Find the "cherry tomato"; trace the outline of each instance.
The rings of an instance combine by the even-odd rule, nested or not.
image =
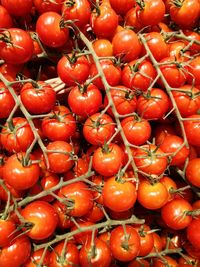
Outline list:
[[[25,1],[17,0],[1,0],[1,4],[6,8],[9,13],[10,14],[17,17],[21,17],[25,16],[29,13],[30,13],[33,6],[33,0],[28,0],[24,2]]]
[[[196,114],[198,115],[192,115],[187,117],[187,120],[184,121],[184,127],[187,138],[188,141],[190,145],[199,146],[200,146],[200,138],[199,140],[200,132],[200,120],[199,122],[200,115]]]
[[[8,117],[10,114],[15,105],[15,102],[10,92],[9,93],[9,89],[5,86],[3,82],[0,82],[0,118],[8,118]]]
[[[37,264],[39,264],[43,256],[43,253],[45,253],[45,255],[42,263],[43,265],[47,265],[48,266],[50,262],[49,256],[50,258],[50,252],[48,250],[44,252],[44,249],[40,249],[38,250],[37,250],[33,252],[32,252],[30,257],[26,262],[24,265],[24,267],[37,267]]]
[[[190,160],[186,168],[186,177],[189,182],[193,185],[197,187],[200,187],[199,173],[200,159],[200,158],[195,158],[191,160]]]
[[[1,16],[0,27],[1,29],[10,28],[14,25],[13,24],[12,18],[9,13],[7,9],[4,6],[0,5],[0,18]]]

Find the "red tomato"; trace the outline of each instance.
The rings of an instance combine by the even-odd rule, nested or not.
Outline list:
[[[0,82],[0,118],[8,118],[8,117],[13,109],[15,105],[15,102],[7,87],[5,86],[3,82]]]
[[[52,205],[54,208],[58,216],[58,220],[57,227],[61,229],[67,229],[71,227],[72,225],[72,220],[71,222],[70,218],[65,209],[65,207],[61,207],[59,201],[55,201]]]
[[[151,126],[149,122],[146,119],[140,118],[137,116],[129,116],[122,120],[121,125],[125,135],[129,143],[133,145],[142,145],[146,143],[149,139],[151,135]]]
[[[103,200],[104,205],[108,208],[114,211],[121,212],[126,211],[134,206],[135,203],[137,198],[137,194],[136,189],[133,183],[128,181],[125,180],[127,179],[121,178],[120,177],[119,182],[116,177],[112,177],[105,181],[102,192]]]
[[[22,208],[21,214],[28,223],[32,224],[31,228],[30,229],[27,234],[31,239],[38,240],[42,240],[51,236],[54,232],[56,228],[58,220],[58,216],[53,206],[48,203],[44,201],[34,201],[30,203],[23,209]],[[26,228],[25,231],[27,230]]]
[[[195,248],[199,250],[200,248],[200,218],[199,218],[192,220],[192,221],[189,225],[187,229],[187,238],[194,247]]]
[[[93,48],[98,57],[108,57],[113,55],[113,50],[112,45],[110,41],[106,39],[96,39],[93,43],[92,42]]]
[[[187,117],[187,120],[184,121],[184,127],[187,138],[188,141],[190,145],[199,146],[200,146],[200,115],[192,115]]]
[[[200,171],[200,158],[195,158],[191,160],[190,160],[186,168],[186,177],[189,182],[193,185],[197,187],[200,187],[200,181],[199,177]]]
[[[26,0],[25,2],[21,0],[1,0],[1,4],[6,8],[9,13],[10,14],[17,17],[21,17],[25,16],[29,13],[30,13],[33,6],[33,0]]]
[[[11,186],[15,189],[18,190],[24,190],[30,188],[38,181],[40,173],[40,168],[38,164],[39,163],[32,163],[31,161],[35,159],[33,155],[29,155],[29,158],[25,159],[25,153],[22,153],[18,154],[14,154],[8,158],[4,166],[3,171],[3,179]]]
[[[92,161],[92,165],[94,170],[99,174],[105,176],[111,176],[116,175],[122,166],[123,160],[123,152],[121,148],[117,145],[113,143],[108,144],[110,145],[105,145],[104,147],[100,147],[95,150]]]
[[[80,231],[74,235],[74,240],[75,238],[76,243],[84,245],[86,243],[91,243],[92,235],[92,230],[86,230],[84,231]],[[95,224],[89,221],[80,221],[78,222],[79,228],[85,229],[83,228],[89,227],[94,225]],[[76,226],[75,224],[71,229],[71,231],[76,231],[78,228],[77,224]],[[94,237],[96,237],[97,233],[97,231],[94,232]]]
[[[7,9],[1,5],[0,6],[0,15],[1,19],[0,24],[0,29],[11,28],[13,25],[12,17],[10,15]]]
[[[55,12],[60,13],[62,5],[63,0],[53,0],[55,1],[48,0],[42,1],[44,0],[33,0],[34,4],[34,5],[36,9],[40,14],[46,12],[52,11]]]
[[[152,267],[166,267],[164,266],[168,265],[172,267],[177,267],[179,266],[176,260],[168,256],[164,256],[162,259],[158,258],[155,258],[153,262]]]
[[[192,210],[192,207],[189,202],[183,199],[173,199],[173,200],[167,203],[161,210],[161,214],[162,218],[168,227],[169,227],[176,230],[180,230],[186,228],[191,222],[192,221],[192,217],[186,213]]]
[[[45,253],[44,260],[43,258],[42,264],[45,265],[49,266],[50,260],[50,252],[48,250],[44,252],[44,249],[40,249],[38,250],[37,250],[33,252],[32,253],[30,257],[26,262],[24,265],[24,267],[37,267],[37,263],[38,265],[42,259],[43,255],[43,253]]]
[[[84,85],[80,87],[81,86],[76,86],[71,89],[69,94],[68,97],[68,103],[72,111],[73,112],[77,115],[82,116],[80,117],[86,118],[97,112],[100,108],[102,104],[102,95],[100,91],[95,85],[91,83],[88,86]]]
[[[14,221],[10,219],[5,219],[7,220],[0,219],[0,246],[3,247],[8,246],[10,242],[11,242],[14,237],[14,231],[16,230],[16,226]]]
[[[63,82],[69,87],[70,86],[74,86],[78,84],[76,83],[80,83],[80,84],[85,82],[89,75],[90,68],[90,64],[88,60],[85,56],[76,57],[76,56],[69,54],[71,55],[65,56],[64,56],[58,61],[57,68],[58,75]]]
[[[67,42],[69,38],[69,31],[67,27],[61,28],[60,26],[60,22],[62,18],[61,15],[55,12],[46,12],[42,14],[41,14],[37,20],[36,27],[36,31],[42,43],[50,47],[55,48],[60,47],[67,43]]]
[[[11,121],[11,122],[5,124],[4,127],[1,132],[0,139],[2,145],[4,149],[5,149],[9,152],[25,152],[30,145],[31,145],[34,140],[34,135],[28,122],[25,118],[21,117],[14,117]]]
[[[90,267],[90,266],[94,267],[98,267],[100,266],[105,267],[109,267],[111,262],[112,257],[111,256],[111,252],[109,246],[103,241],[97,238],[94,241],[95,250],[95,254],[93,251],[94,247],[92,246],[90,242],[86,242],[83,246],[80,251],[79,257],[80,261],[80,266],[83,267]]]
[[[85,121],[83,128],[83,134],[85,138],[87,141],[88,142],[93,145],[102,145],[106,143],[111,138],[115,131],[115,124],[111,117],[109,115],[105,114],[101,115],[101,113],[96,113],[92,115]]]
[[[114,258],[123,262],[125,262],[133,260],[139,253],[141,245],[140,244],[140,238],[137,232],[133,227],[129,225],[125,225],[124,228],[121,226],[116,227],[115,229],[111,231],[110,242],[110,247],[112,254]]]
[[[110,3],[113,9],[114,9],[117,14],[124,15],[135,5],[135,0],[109,0]]]
[[[161,178],[160,181],[167,189],[168,191],[168,201],[171,201],[175,196],[175,192],[177,188],[177,185],[174,180],[167,176],[165,176]]]
[[[5,36],[0,40],[0,58],[4,60],[5,60],[6,63],[15,65],[16,64],[21,64],[25,63],[30,60],[33,54],[33,48],[34,50],[33,42],[29,34],[25,31],[21,29],[17,28],[9,28],[9,29],[2,32]]]
[[[122,61],[126,62],[130,62],[134,60],[140,56],[141,51],[142,47],[136,33],[132,30],[128,29],[124,29],[124,30],[117,32],[114,36],[112,40],[113,50],[113,54],[118,57],[121,58]]]
[[[198,86],[200,85],[200,56],[198,56],[196,57],[189,62],[188,69],[188,80],[189,84],[190,84]]]
[[[126,14],[124,19],[125,23],[126,26],[130,26],[133,27],[135,32],[138,32],[142,27],[142,26],[138,19],[137,12],[138,6],[136,5],[130,9]]]
[[[139,262],[137,259],[132,261],[128,264],[128,267],[141,267],[141,263],[143,267],[150,267],[150,265],[148,261],[144,259],[141,259]]]
[[[22,88],[20,92],[20,96],[23,104],[28,111],[33,114],[41,114],[50,112],[53,107],[54,107],[56,100],[56,94],[51,85],[47,84],[43,81],[39,81],[36,86],[30,83],[26,83]]]
[[[154,245],[154,241],[153,234],[149,232],[151,231],[150,227],[146,224],[142,224],[144,225],[134,227],[137,231],[140,237],[140,244],[141,246],[140,251],[138,256],[145,256],[149,254],[152,250]]]

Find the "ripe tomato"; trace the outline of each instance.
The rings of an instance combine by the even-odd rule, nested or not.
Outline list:
[[[4,247],[1,249],[0,258],[0,266],[2,267],[6,267],[10,266],[14,267],[18,267],[24,264],[30,256],[31,252],[31,244],[27,236],[25,235],[20,235],[22,236],[18,237],[12,241],[9,245]]]
[[[100,266],[105,267],[109,267],[111,262],[112,257],[111,256],[111,252],[109,246],[103,241],[97,238],[94,240],[95,252],[96,253],[93,252],[94,248],[90,242],[86,242],[81,249],[79,254],[80,264],[81,267],[91,267],[89,266],[98,267]]]
[[[41,14],[37,20],[36,27],[36,31],[42,43],[48,46],[53,48],[57,48],[63,46],[68,41],[69,37],[69,31],[67,27],[62,28],[60,27],[60,23],[62,18],[61,15],[55,12],[46,12],[42,14]]]
[[[199,167],[200,165],[200,158],[195,158],[191,160],[190,160],[186,168],[186,177],[189,182],[193,185],[197,187],[200,187],[199,171],[200,171]]]
[[[58,75],[63,82],[69,87],[70,86],[74,86],[80,83],[80,84],[85,82],[89,75],[90,65],[89,61],[88,60],[85,56],[76,57],[76,55],[73,55],[69,54],[68,56],[64,56],[58,61],[57,68]]]
[[[112,45],[110,41],[106,39],[96,39],[93,43],[92,42],[93,48],[98,57],[108,57],[113,55],[113,50]]]
[[[103,200],[104,205],[108,208],[114,211],[121,212],[126,211],[134,206],[135,203],[137,198],[137,194],[136,189],[133,183],[128,181],[122,177],[118,181],[116,177],[112,177],[105,181],[102,192]]]
[[[187,228],[187,238],[194,247],[195,248],[199,250],[200,248],[200,218],[199,218],[192,220],[192,221]]]
[[[1,4],[6,8],[9,13],[10,14],[17,17],[21,17],[25,16],[30,13],[33,6],[33,0],[26,0],[25,2],[20,0],[1,0]]]
[[[188,141],[190,145],[199,146],[200,146],[200,119],[200,115],[192,115],[187,117],[187,120],[184,121],[184,127],[187,138]]]
[[[168,193],[167,189],[164,184],[158,181],[152,182],[148,180],[144,179],[141,179],[138,188],[138,194],[137,199],[140,204],[146,208],[152,210],[158,209],[164,206],[166,203],[168,199]]]
[[[50,112],[53,107],[54,107],[56,100],[56,93],[53,89],[51,85],[47,84],[43,81],[39,81],[36,86],[30,83],[26,83],[22,88],[20,92],[20,96],[23,104],[28,111],[33,114],[41,114]]]
[[[61,265],[61,264],[65,267],[75,266],[79,266],[79,252],[77,248],[73,243],[69,242],[65,244],[65,242],[63,241],[61,242],[60,242],[55,246],[50,255],[50,262],[49,267],[60,267]]]
[[[156,146],[152,144],[148,145],[144,145],[137,149],[136,150],[134,156],[135,163],[139,170],[140,170],[148,174],[161,175],[165,170],[168,164],[167,159],[167,158],[162,150]]]
[[[62,2],[64,1],[60,0],[53,0],[55,1],[48,0],[42,1],[44,0],[33,0],[34,4],[34,6],[36,9],[40,14],[42,13],[51,11],[59,13],[61,12]]]
[[[123,160],[123,152],[121,148],[116,144],[112,143],[108,144],[110,145],[105,145],[96,149],[93,156],[92,163],[93,169],[99,174],[105,176],[111,176],[116,175],[122,166]]]
[[[11,28],[13,25],[12,17],[10,15],[7,9],[1,5],[0,6],[0,15],[1,19],[0,24],[0,29],[2,29]]]
[[[177,60],[182,61],[187,61],[190,56],[190,52],[188,51],[186,47],[186,43],[182,41],[176,41],[169,44],[169,56],[175,57]]]
[[[164,256],[163,259],[157,258],[155,258],[153,262],[152,267],[165,267],[167,265],[173,267],[177,267],[179,266],[176,260],[168,256]]]
[[[114,9],[117,14],[124,15],[135,5],[135,0],[112,0],[108,1],[110,2],[112,8]]]
[[[189,30],[185,30],[184,33],[189,39],[189,40],[193,40],[200,41],[200,34],[199,34],[196,32]],[[189,49],[192,54],[197,54],[200,50],[200,45],[195,43],[193,43],[190,47]],[[185,41],[185,42],[187,46],[189,42],[187,41]]]
[[[21,117],[14,117],[11,121],[11,122],[5,124],[4,127],[1,132],[0,139],[2,145],[4,149],[11,153],[12,152],[25,152],[27,149],[32,143],[34,139],[34,135],[27,120],[25,118]]]
[[[38,164],[39,163],[32,163],[31,161],[35,159],[33,155],[30,155],[28,160],[25,159],[25,153],[22,153],[18,154],[14,154],[8,158],[4,166],[3,171],[3,179],[11,186],[15,189],[18,190],[24,190],[30,188],[38,181],[40,173],[40,168]]]
[[[58,216],[58,220],[57,227],[62,230],[65,229],[67,229],[71,227],[72,225],[72,220],[71,222],[70,218],[65,209],[65,206],[64,208],[60,206],[60,202],[58,201],[54,201],[56,202],[53,202],[52,206],[53,206]]]
[[[132,30],[128,29],[124,29],[121,31],[117,32],[114,36],[112,40],[113,50],[113,54],[117,57],[121,58],[122,61],[126,62],[130,62],[134,60],[139,57],[141,52],[142,46],[138,38],[136,33]]]
[[[153,234],[148,231],[151,231],[150,227],[146,224],[142,224],[144,225],[139,225],[135,227],[134,227],[138,233],[140,238],[140,246],[141,244],[139,255],[137,256],[145,256],[149,254],[152,250],[154,245],[154,241]]]
[[[143,267],[150,267],[150,265],[148,261],[144,259],[142,259],[139,261],[136,260],[138,259],[131,261],[128,265],[128,267],[141,267],[141,263]]]
[[[71,168],[73,165],[73,160],[71,160],[72,148],[71,144],[68,143],[64,141],[55,141],[53,142],[48,144],[47,148],[46,146],[47,152],[49,149],[48,156],[49,166],[49,170],[56,173],[62,173],[66,172],[71,169]]]
[[[189,62],[188,69],[188,80],[189,84],[196,85],[196,86],[198,85],[199,87],[200,83],[200,56],[198,56],[196,57]]]
[[[192,217],[186,213],[192,210],[192,207],[189,202],[183,199],[173,199],[173,200],[167,203],[161,210],[161,216],[163,220],[166,224],[169,227],[176,230],[180,230],[185,228],[188,227],[192,220]]]
[[[84,245],[86,243],[91,243],[92,235],[92,230],[87,230],[83,231],[78,231],[80,232],[74,235],[74,240],[75,238],[76,243]],[[78,220],[79,229],[80,228],[84,229],[85,227],[89,227],[94,225],[95,224],[89,221],[84,221],[80,220],[79,222]],[[77,225],[73,225],[75,226],[72,226],[71,231],[74,231],[78,229],[78,226]],[[97,235],[97,231],[94,232],[94,237],[98,236]]]
[[[9,28],[9,29],[2,32],[3,36],[0,41],[0,58],[4,60],[5,60],[6,63],[15,65],[16,64],[21,64],[25,63],[30,60],[33,54],[33,48],[34,50],[33,42],[29,34],[25,31],[21,29],[17,28]]]
[[[135,32],[138,32],[142,27],[142,26],[138,19],[137,12],[138,6],[136,5],[132,7],[126,14],[124,20],[125,20],[125,24],[126,26],[130,26],[133,27]]]
[[[56,228],[58,220],[58,216],[53,206],[48,203],[44,201],[34,201],[30,203],[23,209],[22,208],[21,214],[24,218],[26,222],[32,224],[29,231],[27,233],[27,237],[28,235],[31,239],[38,240],[42,240],[51,236],[54,232]]]
[[[107,38],[112,37],[118,25],[118,17],[114,10],[106,3],[102,3],[96,11],[91,14],[90,23],[91,27],[97,38]]]
[[[37,264],[39,264],[42,258],[44,251],[44,249],[40,249],[38,250],[37,250],[31,253],[31,255],[29,259],[25,262],[24,267],[37,267]],[[47,251],[45,251],[45,255],[43,260],[42,263],[44,265],[49,266],[50,260],[50,253],[47,249]]]
[[[83,134],[85,138],[90,144],[95,145],[102,145],[106,143],[111,138],[115,131],[115,126],[114,122],[110,116],[106,114],[101,115],[101,113],[96,113],[92,115],[85,121],[83,128]]]
[[[8,117],[13,109],[15,105],[15,102],[7,87],[5,86],[3,82],[0,82],[0,118],[8,118]]]
[[[73,112],[77,115],[82,116],[80,117],[86,118],[97,112],[100,108],[102,104],[102,95],[100,91],[94,84],[90,83],[88,86],[84,85],[80,87],[81,86],[76,86],[71,89],[69,94],[68,97],[68,103],[72,111]]]
[[[154,241],[154,245],[152,250],[151,253],[155,253],[156,251],[156,253],[162,251],[162,241],[160,236],[155,232],[152,233]]]
[[[139,60],[135,60],[133,61],[132,61],[126,65],[125,66],[122,72],[122,83],[126,86],[130,88],[134,91],[146,91],[150,86],[153,82],[153,81],[156,77],[156,71],[152,64],[152,63],[147,60],[143,60],[141,63]]]
[[[110,242],[110,247],[112,254],[114,258],[123,262],[130,261],[134,259],[139,253],[141,245],[140,244],[140,238],[137,232],[133,227],[129,225],[125,225],[124,228],[121,226],[116,227],[115,229],[111,231]]]
[[[129,143],[133,145],[142,145],[146,143],[146,141],[148,141],[151,135],[151,126],[149,122],[145,119],[141,118],[137,116],[130,116],[128,117],[127,117],[121,121],[121,125],[125,135]]]
[[[67,111],[54,111],[50,113],[48,117],[44,118],[42,122],[42,131],[44,135],[45,136],[52,141],[67,141],[75,134],[76,130],[76,122],[69,109],[65,110]]]
[[[172,135],[176,135],[176,132],[172,124],[164,123],[162,124],[160,123],[154,127],[154,131],[153,135],[155,136],[155,140],[157,145],[161,145],[163,142],[166,136],[172,134]]]
[[[14,237],[14,231],[16,230],[16,226],[14,221],[8,218],[8,219],[5,220],[1,219],[0,220],[0,247],[3,247],[8,246],[11,241]]]
[[[161,178],[160,181],[167,189],[168,193],[168,201],[170,201],[176,196],[173,191],[177,189],[177,185],[174,180],[167,176],[165,176]]]
[[[70,184],[61,188],[58,193],[58,196],[64,199],[66,203],[60,203],[60,206],[66,209],[66,212],[72,216],[79,217],[86,215],[92,208],[93,206],[93,197],[92,192],[91,192],[86,184],[82,182],[76,182],[72,184]]]

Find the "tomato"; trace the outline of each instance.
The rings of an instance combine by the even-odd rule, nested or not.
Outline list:
[[[148,174],[150,174],[161,175],[165,170],[168,164],[167,162],[167,158],[162,150],[156,146],[152,144],[148,145],[144,145],[137,149],[136,149],[134,157],[135,163],[139,170]]]
[[[169,56],[169,50],[168,46],[163,37],[159,32],[151,32],[147,34],[146,33],[145,37],[147,44],[152,54],[157,61],[159,61]]]
[[[48,117],[44,118],[42,122],[42,131],[44,135],[45,136],[52,141],[67,141],[75,134],[76,130],[76,122],[69,109],[65,110],[67,111],[54,111],[50,113]]]
[[[160,181],[167,189],[168,191],[168,201],[171,201],[175,196],[175,192],[177,188],[177,185],[174,180],[167,176],[165,176],[161,178]]]
[[[7,220],[1,219],[0,220],[0,247],[4,247],[9,245],[9,244],[12,240],[14,237],[14,231],[16,230],[16,226],[14,221],[10,219],[5,219]]]
[[[8,118],[8,117],[13,109],[15,105],[15,102],[7,87],[5,86],[3,82],[0,82],[0,118]]]
[[[142,26],[138,19],[137,12],[138,6],[136,5],[130,9],[129,10],[126,14],[124,19],[125,23],[126,26],[130,26],[133,27],[135,32],[138,32],[142,27]]]
[[[110,145],[105,145],[96,149],[93,156],[92,163],[93,169],[99,174],[105,176],[111,176],[116,175],[122,166],[123,158],[123,152],[121,148],[117,145],[113,143],[108,144]]]
[[[168,256],[163,256],[163,258],[162,259],[158,258],[155,258],[153,262],[152,267],[165,267],[167,265],[173,267],[177,267],[179,266],[176,260]]]
[[[182,244],[182,239],[183,239],[182,235],[183,234],[177,231],[169,231],[169,229],[166,229],[166,232],[165,229],[161,235],[161,237],[163,245],[163,249],[165,249],[167,245],[168,244],[168,248],[171,249],[181,248]],[[166,242],[170,242],[168,243]]]
[[[30,83],[26,83],[22,88],[20,92],[20,94],[21,100],[23,104],[28,111],[33,114],[41,114],[50,112],[54,105],[55,105],[56,99],[56,94],[51,85],[47,84],[43,81],[39,81],[34,87],[34,85]]]
[[[102,104],[102,95],[100,91],[95,85],[91,83],[88,86],[84,85],[80,87],[78,86],[73,87],[70,91],[69,95],[68,96],[68,103],[72,111],[73,112],[77,115],[82,116],[80,117],[86,118],[97,112],[100,108]]]
[[[34,135],[28,122],[25,118],[21,117],[14,117],[10,122],[5,124],[4,127],[1,132],[0,139],[2,145],[4,149],[5,149],[9,152],[25,152],[30,145],[31,145],[34,140]]]
[[[33,48],[34,50],[33,42],[29,34],[25,31],[21,29],[17,28],[10,28],[0,33],[0,58],[4,60],[5,60],[6,63],[15,65],[16,64],[21,64],[25,63],[30,60],[33,54]]]
[[[156,253],[162,251],[162,241],[160,236],[155,232],[152,233],[154,241],[154,246],[151,252],[151,253],[155,253],[156,251]]]
[[[93,252],[94,248],[90,242],[85,243],[83,247],[81,248],[79,256],[80,262],[80,266],[83,267],[90,267],[90,266],[94,267],[98,267],[100,266],[105,267],[109,267],[111,262],[111,252],[109,246],[103,241],[97,238],[94,240],[95,252]]]
[[[108,57],[113,55],[113,50],[112,45],[110,41],[106,39],[96,39],[93,43],[92,42],[93,48],[98,57]]]
[[[111,0],[109,1],[112,7],[115,11],[117,14],[124,15],[135,5],[135,0]]]
[[[200,158],[196,158],[191,160],[190,160],[186,168],[186,177],[189,182],[193,185],[197,187],[200,187],[199,170],[200,162]]]
[[[160,123],[154,127],[154,133],[153,133],[155,137],[155,140],[157,145],[161,145],[163,142],[166,136],[171,135],[169,134],[176,135],[176,132],[172,124],[166,123],[168,124],[163,123],[163,124]]]
[[[9,245],[4,247],[1,249],[0,258],[0,266],[2,267],[6,267],[10,266],[14,267],[18,267],[24,264],[29,257],[30,257],[31,251],[31,244],[27,236],[25,235],[20,235],[22,236],[18,237],[12,241]]]
[[[83,134],[85,138],[90,144],[95,145],[102,145],[106,143],[111,138],[115,131],[115,126],[114,122],[110,116],[106,114],[101,115],[101,113],[96,113],[92,115],[85,121],[83,128]]]
[[[181,27],[186,28],[190,28],[195,25],[195,24],[198,20],[200,15],[200,4],[198,0],[184,0],[184,1],[177,5],[176,2],[172,1],[172,3],[170,0],[170,8],[169,13],[171,18],[175,23]]]
[[[118,25],[118,17],[114,10],[108,5],[104,3],[102,3],[98,8],[96,11],[91,14],[90,23],[91,27],[97,38],[107,38],[112,37]]]
[[[33,6],[33,0],[26,0],[25,2],[22,0],[1,0],[1,4],[6,8],[9,13],[10,14],[17,17],[21,17],[25,16],[29,13],[30,13]]]
[[[137,199],[140,204],[146,208],[152,210],[158,209],[164,206],[166,203],[168,199],[168,193],[167,189],[164,184],[158,181],[152,182],[148,180],[144,179],[141,179],[138,188],[138,194]]]
[[[145,119],[141,118],[137,116],[130,116],[128,117],[127,117],[121,121],[121,125],[125,135],[129,143],[133,145],[142,145],[146,143],[146,141],[148,141],[151,135],[151,126],[149,122]]]
[[[140,238],[137,232],[133,227],[129,225],[125,225],[124,228],[121,226],[116,227],[115,229],[111,231],[110,242],[110,247],[112,254],[114,258],[123,262],[130,261],[134,259],[139,253],[141,245],[140,244]]]
[[[67,229],[71,227],[72,225],[72,220],[71,222],[70,218],[65,210],[65,207],[61,207],[59,201],[54,201],[56,202],[53,202],[52,206],[53,206],[58,216],[58,220],[57,227],[61,229]]]
[[[108,208],[114,211],[121,212],[126,211],[134,206],[135,203],[137,198],[137,194],[136,189],[133,183],[125,180],[123,177],[119,178],[119,182],[116,177],[112,177],[105,181],[102,192],[103,200],[104,205]]]
[[[200,249],[200,231],[199,233],[200,219],[199,218],[192,220],[192,221],[187,228],[187,238],[190,242],[196,249]]]
[[[27,237],[28,235],[31,239],[38,240],[42,240],[51,236],[54,232],[56,228],[58,220],[58,216],[53,206],[46,202],[37,200],[30,203],[21,211],[21,215],[24,217],[25,221],[31,224],[30,229],[27,233]],[[27,230],[26,228],[25,231]]]
[[[74,240],[75,238],[76,243],[84,245],[86,243],[90,243],[92,238],[92,230],[93,229],[89,230],[80,231],[74,235]],[[79,228],[82,228],[83,229],[94,225],[95,224],[89,221],[84,221],[80,220],[82,221],[78,221]],[[78,228],[77,224],[76,226],[75,224],[71,229],[71,231],[76,231]],[[97,231],[98,230],[94,231],[94,237],[98,236],[97,235]]]
[[[41,14],[37,20],[36,27],[36,31],[42,43],[48,46],[53,48],[57,48],[62,46],[68,41],[69,37],[69,31],[67,27],[61,28],[60,26],[60,22],[62,18],[61,15],[55,12],[46,12],[42,14]]]
[[[43,265],[47,265],[48,266],[50,262],[49,256],[50,258],[50,252],[48,250],[44,252],[44,249],[40,249],[38,250],[37,250],[33,252],[32,253],[30,257],[26,262],[24,265],[24,267],[37,267],[37,264],[39,264],[41,259],[42,259],[43,253],[45,253],[45,255],[42,263]]]
[[[10,28],[14,25],[13,24],[12,18],[9,13],[7,9],[1,5],[0,6],[0,18],[1,16],[0,27],[1,29]]]
[[[153,82],[153,81],[156,77],[156,71],[152,64],[152,63],[147,60],[143,60],[141,63],[139,59],[137,60],[131,61],[129,64],[125,65],[125,66],[122,72],[122,83],[126,86],[130,88],[134,91],[146,91],[150,86]]]
[[[186,43],[182,41],[175,41],[177,42],[173,42],[169,44],[169,56],[175,57],[177,60],[182,61],[187,61],[190,56],[190,52],[187,50]]]
[[[55,1],[48,0],[42,1],[44,0],[33,0],[34,4],[34,5],[36,9],[40,14],[46,12],[52,11],[55,12],[60,13],[62,5],[63,0],[53,0]]]
[[[189,84],[196,85],[196,86],[198,85],[199,87],[200,83],[200,56],[198,56],[196,57],[189,62],[188,69],[188,80]]]
[[[193,41],[192,40],[200,41],[200,34],[199,34],[196,32],[188,30],[185,30],[184,33],[189,39],[189,40]],[[195,43],[193,43],[190,47],[189,49],[192,54],[195,54],[199,52],[200,50],[200,45]],[[185,42],[187,46],[189,42],[187,41],[185,41]]]
[[[65,244],[64,240],[63,242],[59,242],[53,249],[50,255],[50,262],[49,267],[65,267],[78,266],[79,264],[79,252],[77,248],[74,244],[69,242]]]
[[[142,267],[140,266],[146,267],[150,267],[150,265],[148,261],[144,259],[140,259],[140,261],[138,261],[137,259],[132,261],[128,264],[128,267]]]
[[[3,179],[11,186],[15,189],[18,190],[22,190],[27,189],[31,187],[38,181],[40,173],[40,169],[38,163],[34,163],[30,162],[35,158],[31,155],[30,154],[28,159],[25,159],[25,153],[22,153],[18,154],[14,154],[8,158],[4,166],[3,171]]]
[[[70,20],[74,21],[75,25],[76,25],[80,28],[81,28],[86,25],[90,21],[91,11],[90,4],[88,0],[75,0],[70,5],[66,2],[67,3],[63,3],[62,10],[62,15],[65,20]],[[83,11],[84,9],[84,13]]]
[[[88,60],[85,56],[76,57],[76,54],[75,56],[70,54],[71,55],[65,56],[63,56],[59,61],[57,65],[57,69],[58,75],[63,82],[68,86],[74,86],[78,84],[76,83],[80,83],[80,84],[85,82],[89,75],[90,68],[90,64]]]
[[[137,99],[133,91],[126,87],[121,85],[120,85],[115,88],[111,89],[110,90],[110,91],[113,103],[115,107],[115,108],[119,115],[124,115],[133,113],[136,109],[137,101]],[[104,106],[107,107],[108,103],[108,99],[106,95],[104,99]],[[112,113],[112,108],[109,108],[107,112],[112,116],[114,116],[113,111]]]
[[[121,71],[120,67],[114,65],[112,61],[108,59],[103,59],[99,61],[100,64],[103,72],[107,81],[108,85],[112,86],[116,86],[120,83],[121,77]],[[90,78],[93,79],[93,78],[98,75],[98,71],[96,65],[93,63],[90,68]],[[99,77],[94,80],[93,80],[93,84],[95,85],[100,89],[105,89],[105,86],[100,77]]]
[[[184,127],[187,138],[188,141],[190,145],[199,146],[200,146],[200,138],[199,140],[200,134],[200,115],[192,115],[187,117],[187,120],[184,121]]]
[[[47,144],[49,145],[45,148],[48,150],[49,150],[48,155],[47,154],[48,158],[49,167],[50,171],[57,173],[62,173],[66,172],[71,169],[71,168],[73,165],[73,160],[71,159],[72,151],[72,146],[68,143],[64,141],[54,141],[54,142]]]
[[[156,25],[163,20],[165,13],[165,5],[163,1],[161,0],[144,0],[140,1],[137,1],[138,7],[137,15],[138,17],[139,22],[144,26],[150,26]]]
[[[132,30],[128,29],[124,29],[124,30],[117,32],[114,36],[112,40],[113,50],[113,54],[117,57],[119,57],[122,61],[126,62],[130,62],[138,58],[140,55],[142,48],[142,46],[138,38],[136,33]]]
[[[180,137],[176,135],[167,135],[161,144],[160,146],[161,150],[167,154],[170,160],[170,165],[175,166],[179,166],[184,163],[189,155],[189,149],[184,145],[183,147],[184,140]],[[180,148],[181,147],[183,148]]]
[[[191,223],[192,219],[192,217],[188,214],[187,213],[192,210],[192,207],[189,202],[183,199],[173,199],[173,200],[167,203],[161,210],[161,214],[162,218],[168,227],[169,227],[176,230],[180,230],[186,228]]]
[[[64,198],[62,199],[66,201],[64,203],[60,203],[60,206],[64,208],[64,206],[66,210],[71,216],[80,217],[85,215],[92,209],[93,205],[93,196],[91,192],[86,184],[82,182],[76,182],[63,187],[59,190],[58,195],[59,197]]]

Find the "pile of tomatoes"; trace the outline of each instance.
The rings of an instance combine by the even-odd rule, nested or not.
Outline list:
[[[115,267],[119,266],[138,267],[161,267],[165,266],[176,267],[200,266],[200,59],[200,0],[23,0],[0,0],[0,206],[0,267]]]

